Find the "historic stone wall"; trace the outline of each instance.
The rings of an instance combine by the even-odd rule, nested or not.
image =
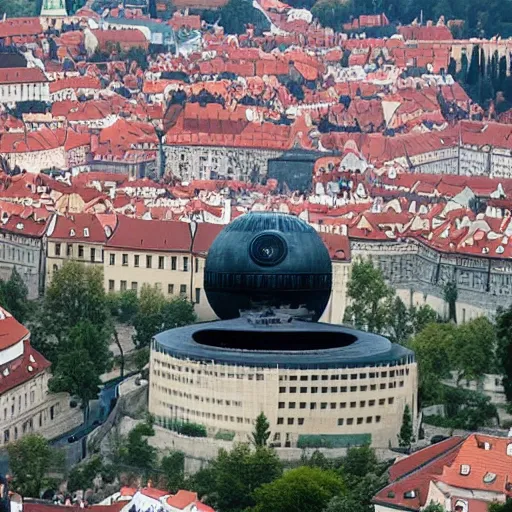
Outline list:
[[[190,181],[194,179],[210,179],[214,177],[248,181],[252,178],[258,179],[268,173],[268,160],[281,156],[283,152],[274,150],[200,146],[174,146],[164,145],[163,149],[165,156],[165,173],[174,175],[185,181]]]
[[[452,279],[456,282],[458,290],[457,314],[460,322],[480,314],[493,315],[499,306],[505,307],[512,303],[512,261],[439,253],[414,240],[407,240],[403,242],[377,242],[353,240],[351,246],[353,258],[362,257],[370,257],[382,270],[386,278],[408,305],[428,303],[441,314],[445,313],[443,286]]]

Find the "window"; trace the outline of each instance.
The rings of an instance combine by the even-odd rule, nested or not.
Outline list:
[[[53,271],[54,273],[58,271],[58,265],[53,265]]]
[[[286,391],[286,387],[279,387],[279,393],[285,393]]]
[[[284,419],[282,418],[277,418],[277,423],[278,425],[282,425],[284,423]]]
[[[196,288],[195,291],[195,303],[198,304],[200,303],[200,293],[201,289],[200,288]]]
[[[109,280],[109,287],[108,285],[109,292],[110,292],[114,291],[115,287],[115,283],[114,280]]]
[[[95,248],[91,248],[90,251],[90,258],[91,262],[94,262],[96,258],[96,252]]]
[[[357,386],[351,386],[350,388],[350,392],[357,392]]]
[[[8,443],[9,441],[10,436],[10,432],[8,429],[4,431],[4,443]]]
[[[328,380],[328,375],[322,375],[321,380]]]
[[[353,423],[353,418],[348,418],[347,421],[347,425],[352,425]]]
[[[370,416],[366,418],[366,423],[372,423],[372,417]]]
[[[172,256],[171,259],[171,270],[176,270],[177,268],[177,258],[176,256]]]
[[[61,254],[61,245],[60,243],[56,243],[55,246],[55,256],[60,256]]]
[[[304,418],[298,418],[298,425],[303,425],[304,423]]]
[[[164,269],[164,258],[163,256],[159,256],[158,263],[158,268],[160,269]]]
[[[284,409],[285,407],[285,402],[279,402],[278,407],[280,409]]]
[[[327,409],[327,404],[326,402],[322,402],[321,405],[321,409]]]
[[[307,387],[300,387],[300,393],[307,393]]]
[[[323,390],[320,392],[325,393],[326,393],[328,392],[328,388],[326,387],[322,387],[321,389]]]
[[[55,407],[53,406],[51,407],[50,408],[50,419],[53,420],[55,415]]]
[[[340,386],[340,392],[347,392],[347,388],[346,386],[342,386],[341,388]]]
[[[313,402],[311,403],[310,404],[310,408],[311,410],[315,410],[316,409],[316,405],[318,405],[314,402]]]
[[[294,423],[294,418],[288,418],[287,423],[289,425],[293,425]]]
[[[462,464],[460,467],[460,474],[463,476],[467,476],[469,475],[471,470],[470,466],[466,464]]]
[[[331,393],[337,393],[338,389],[337,387],[331,387]]]
[[[122,266],[128,266],[128,254],[122,254]]]
[[[151,255],[147,255],[146,258],[146,268],[152,268],[152,257]]]
[[[306,408],[306,404],[305,402],[301,402],[299,407],[301,408],[299,409],[304,409]]]
[[[369,400],[368,404],[370,407],[375,405],[375,400]]]
[[[337,403],[333,402],[331,403],[330,404],[330,408],[332,409],[336,409],[336,404]]]
[[[390,404],[390,405],[394,403],[394,397],[389,397],[388,400],[388,404]]]
[[[311,389],[311,393],[316,393],[318,392],[318,388],[316,387],[312,387]]]
[[[116,260],[115,254],[111,253],[110,252],[109,259],[109,264],[111,265],[115,265],[115,258]]]
[[[318,380],[318,375],[312,375],[311,378],[311,380]]]
[[[188,271],[188,264],[189,258],[187,257],[183,257],[183,271]]]
[[[350,380],[356,380],[357,378],[357,374],[351,374],[350,376]]]
[[[139,267],[140,261],[140,256],[138,255],[134,255],[134,267]]]
[[[344,422],[344,418],[339,418],[337,423],[339,427],[340,426],[343,426]]]
[[[186,295],[187,291],[187,286],[185,285],[180,285],[180,295]]]
[[[356,406],[356,402],[350,402],[350,408],[355,408]]]
[[[384,405],[385,403],[385,399],[379,399],[379,405]]]
[[[376,416],[375,418],[375,422],[378,423],[380,423],[381,417],[382,416]]]
[[[358,418],[357,419],[357,425],[359,425],[363,423],[363,419],[364,418],[360,417]]]
[[[295,387],[290,387],[289,389],[289,393],[296,393],[297,388]]]
[[[364,386],[360,386],[360,391],[363,392],[367,391],[367,387],[365,384]]]
[[[290,410],[291,409],[295,409],[296,405],[296,403],[294,402],[289,402],[288,406]]]
[[[300,375],[300,380],[302,381],[306,381],[308,380],[308,376],[306,375],[302,375],[301,377]]]
[[[170,295],[174,294],[174,284],[168,284],[168,294]]]
[[[360,407],[365,407],[366,405],[366,401],[362,400],[364,401],[360,401]]]
[[[138,284],[137,282],[132,282],[131,285],[132,292],[133,291],[137,292],[138,288]]]
[[[79,245],[78,248],[78,256],[79,258],[83,258],[84,256],[84,247],[83,245]]]
[[[199,259],[197,258],[195,258],[195,273],[198,273],[199,271]]]
[[[340,402],[339,405],[340,408],[346,408],[346,402]]]
[[[73,248],[72,244],[67,244],[66,250],[66,254],[68,257],[72,256],[72,246]]]
[[[381,383],[380,385],[380,389],[386,389],[386,385],[385,383]]]
[[[127,290],[127,281],[123,280],[121,280],[120,283],[120,291],[124,292],[125,291]]]

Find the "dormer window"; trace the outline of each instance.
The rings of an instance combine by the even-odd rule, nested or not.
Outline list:
[[[496,474],[491,472],[487,472],[484,476],[483,478],[483,482],[486,484],[490,484],[494,482],[495,481],[497,476]]]
[[[76,235],[75,231],[76,230],[72,229],[70,231],[70,236],[73,237]]]
[[[463,463],[460,467],[460,474],[463,476],[468,476],[470,473],[471,469],[470,465],[464,464]]]
[[[404,494],[404,499],[413,499],[417,497],[417,494],[415,490],[409,490],[411,491],[406,491]]]
[[[3,372],[4,377],[5,377],[9,376],[9,372],[10,373],[8,368],[5,368]]]
[[[84,237],[89,237],[89,230],[88,228],[84,228]]]
[[[508,456],[512,456],[512,443],[507,444],[506,453]]]

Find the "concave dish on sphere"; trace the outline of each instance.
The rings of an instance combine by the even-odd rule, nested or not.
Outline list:
[[[295,216],[279,213],[254,212],[239,217],[223,229],[214,241],[208,253],[205,269],[204,287],[209,303],[219,318],[224,320],[240,317],[240,311],[266,307],[295,309],[304,306],[309,310],[314,321],[319,319],[329,300],[332,282],[332,267],[329,254],[321,238],[311,226]]]

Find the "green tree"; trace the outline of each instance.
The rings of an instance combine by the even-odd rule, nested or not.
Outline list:
[[[220,17],[219,24],[223,27],[226,34],[242,34],[245,32],[247,24],[255,24],[260,25],[262,22],[265,26],[269,25],[263,14],[254,8],[252,4],[249,0],[229,0],[227,4],[220,10]]]
[[[101,269],[73,261],[63,263],[63,267],[55,273],[46,293],[44,301],[44,308],[46,313],[48,333],[55,335],[59,341],[66,337],[71,328],[84,321],[89,321],[101,331],[108,325],[109,315],[103,281],[103,274]]]
[[[216,509],[235,512],[244,510],[255,505],[253,492],[264,484],[271,482],[282,475],[282,466],[274,450],[267,448],[261,448],[254,450],[247,444],[238,444],[229,452],[223,449],[219,450],[218,457],[211,462],[207,468],[196,473],[191,481],[191,488],[196,489],[200,495],[206,495],[208,503]]]
[[[454,281],[448,281],[444,286],[444,299],[448,306],[449,311],[448,314],[448,320],[456,323],[456,302],[458,298],[458,292],[456,284]]]
[[[133,321],[136,332],[133,338],[135,345],[139,348],[149,346],[150,342],[154,335],[165,330],[191,324],[197,319],[193,309],[193,304],[180,296],[169,301],[164,297],[161,291],[148,285],[144,285],[141,290],[138,309]]]
[[[498,83],[499,81],[498,89],[500,90],[504,90],[504,85],[505,81],[507,78],[507,61],[505,56],[503,56],[499,59],[498,68]]]
[[[497,348],[498,369],[503,375],[503,384],[506,397],[508,402],[512,402],[512,306],[509,306],[507,309],[499,308],[496,317],[497,339],[498,339]]]
[[[432,500],[423,510],[423,512],[446,512],[445,508],[440,504],[438,503],[434,503]]]
[[[457,75],[457,80],[463,84],[467,83],[468,67],[469,65],[467,55],[464,53],[461,58],[461,67],[459,72]]]
[[[149,445],[147,437],[154,436],[154,430],[152,424],[147,422],[139,424],[130,431],[126,440],[119,445],[117,457],[121,464],[127,466],[131,469],[138,471],[147,475],[155,467],[157,459],[157,452],[155,448]]]
[[[70,493],[79,490],[85,491],[93,486],[93,481],[98,475],[102,473],[104,469],[102,460],[100,456],[94,456],[85,463],[80,465],[74,466],[70,472],[67,484],[67,489]]]
[[[436,323],[438,319],[438,315],[427,303],[418,307],[412,307],[410,313],[412,324],[414,334],[417,334],[423,330],[427,325],[432,323]]]
[[[350,447],[347,451],[346,456],[342,458],[341,463],[340,470],[342,473],[344,481],[350,486],[355,482],[351,479],[359,479],[370,473],[374,472],[378,465],[378,461],[374,450],[368,445],[357,447]]]
[[[401,428],[398,437],[399,445],[400,447],[410,449],[411,445],[413,441],[413,426],[411,412],[408,404],[406,404],[404,409]]]
[[[27,318],[27,313],[29,308],[28,299],[28,289],[16,268],[13,268],[11,275],[7,281],[0,281],[0,305],[6,309],[10,313],[21,323],[25,322]]]
[[[269,438],[271,433],[269,429],[270,425],[264,413],[262,411],[256,419],[255,429],[252,435],[252,441],[254,445],[258,448],[265,447]]]
[[[449,377],[452,369],[452,365],[457,329],[453,324],[429,324],[426,328],[414,337],[410,343],[410,348],[415,351],[416,357],[418,363],[419,385],[419,393],[421,401],[435,403],[442,395],[441,379]]]
[[[373,266],[372,260],[360,260],[353,263],[350,279],[347,286],[347,295],[350,300],[350,304],[346,309],[344,318],[346,322],[353,323],[356,328],[365,329],[371,332],[381,333],[386,326],[387,321],[389,317],[389,302],[394,293],[387,285],[381,270]]]
[[[475,380],[480,381],[486,373],[491,373],[496,367],[495,356],[497,341],[495,325],[486,318],[482,316],[472,320],[458,327],[455,339],[455,357],[454,359],[455,367],[451,369],[458,371],[458,379]]]
[[[451,75],[455,80],[456,74],[456,62],[454,58],[450,57],[449,66],[448,64],[447,74]]]
[[[334,471],[322,470],[318,468],[304,466],[286,472],[283,476],[271,483],[266,484],[257,489],[254,494],[256,502],[253,512],[267,512],[272,510],[282,512],[301,512],[305,510],[312,512],[322,512],[332,498],[345,492],[344,484],[339,476]]]
[[[131,62],[135,61],[140,68],[144,71],[148,68],[147,54],[143,48],[137,47],[131,47],[127,52],[122,54],[122,58],[127,61]]]
[[[348,21],[351,13],[351,8],[348,2],[340,0],[318,0],[311,9],[311,12],[316,19],[318,19],[323,27],[330,27],[339,31],[341,28],[342,24]]]
[[[478,45],[474,45],[472,51],[470,63],[468,71],[466,83],[469,85],[475,85],[478,83],[480,74],[480,49]]]
[[[411,313],[413,311],[408,309],[399,297],[394,297],[390,302],[388,311],[387,332],[388,336],[392,342],[404,345],[413,333],[413,327]]]
[[[494,501],[490,503],[489,502],[488,511],[491,512],[512,512],[512,499],[507,499],[505,503]]]
[[[48,441],[39,434],[29,434],[24,436],[19,440],[8,445],[9,463],[14,480],[14,488],[24,496],[29,497],[39,498],[42,491],[48,480],[48,475],[51,469],[59,468],[62,464],[62,453],[54,448],[50,447]]]
[[[184,477],[185,457],[183,452],[177,451],[173,451],[162,458],[160,469],[163,474],[165,481],[165,489],[172,493],[176,493],[178,490],[183,488],[185,479]]]

